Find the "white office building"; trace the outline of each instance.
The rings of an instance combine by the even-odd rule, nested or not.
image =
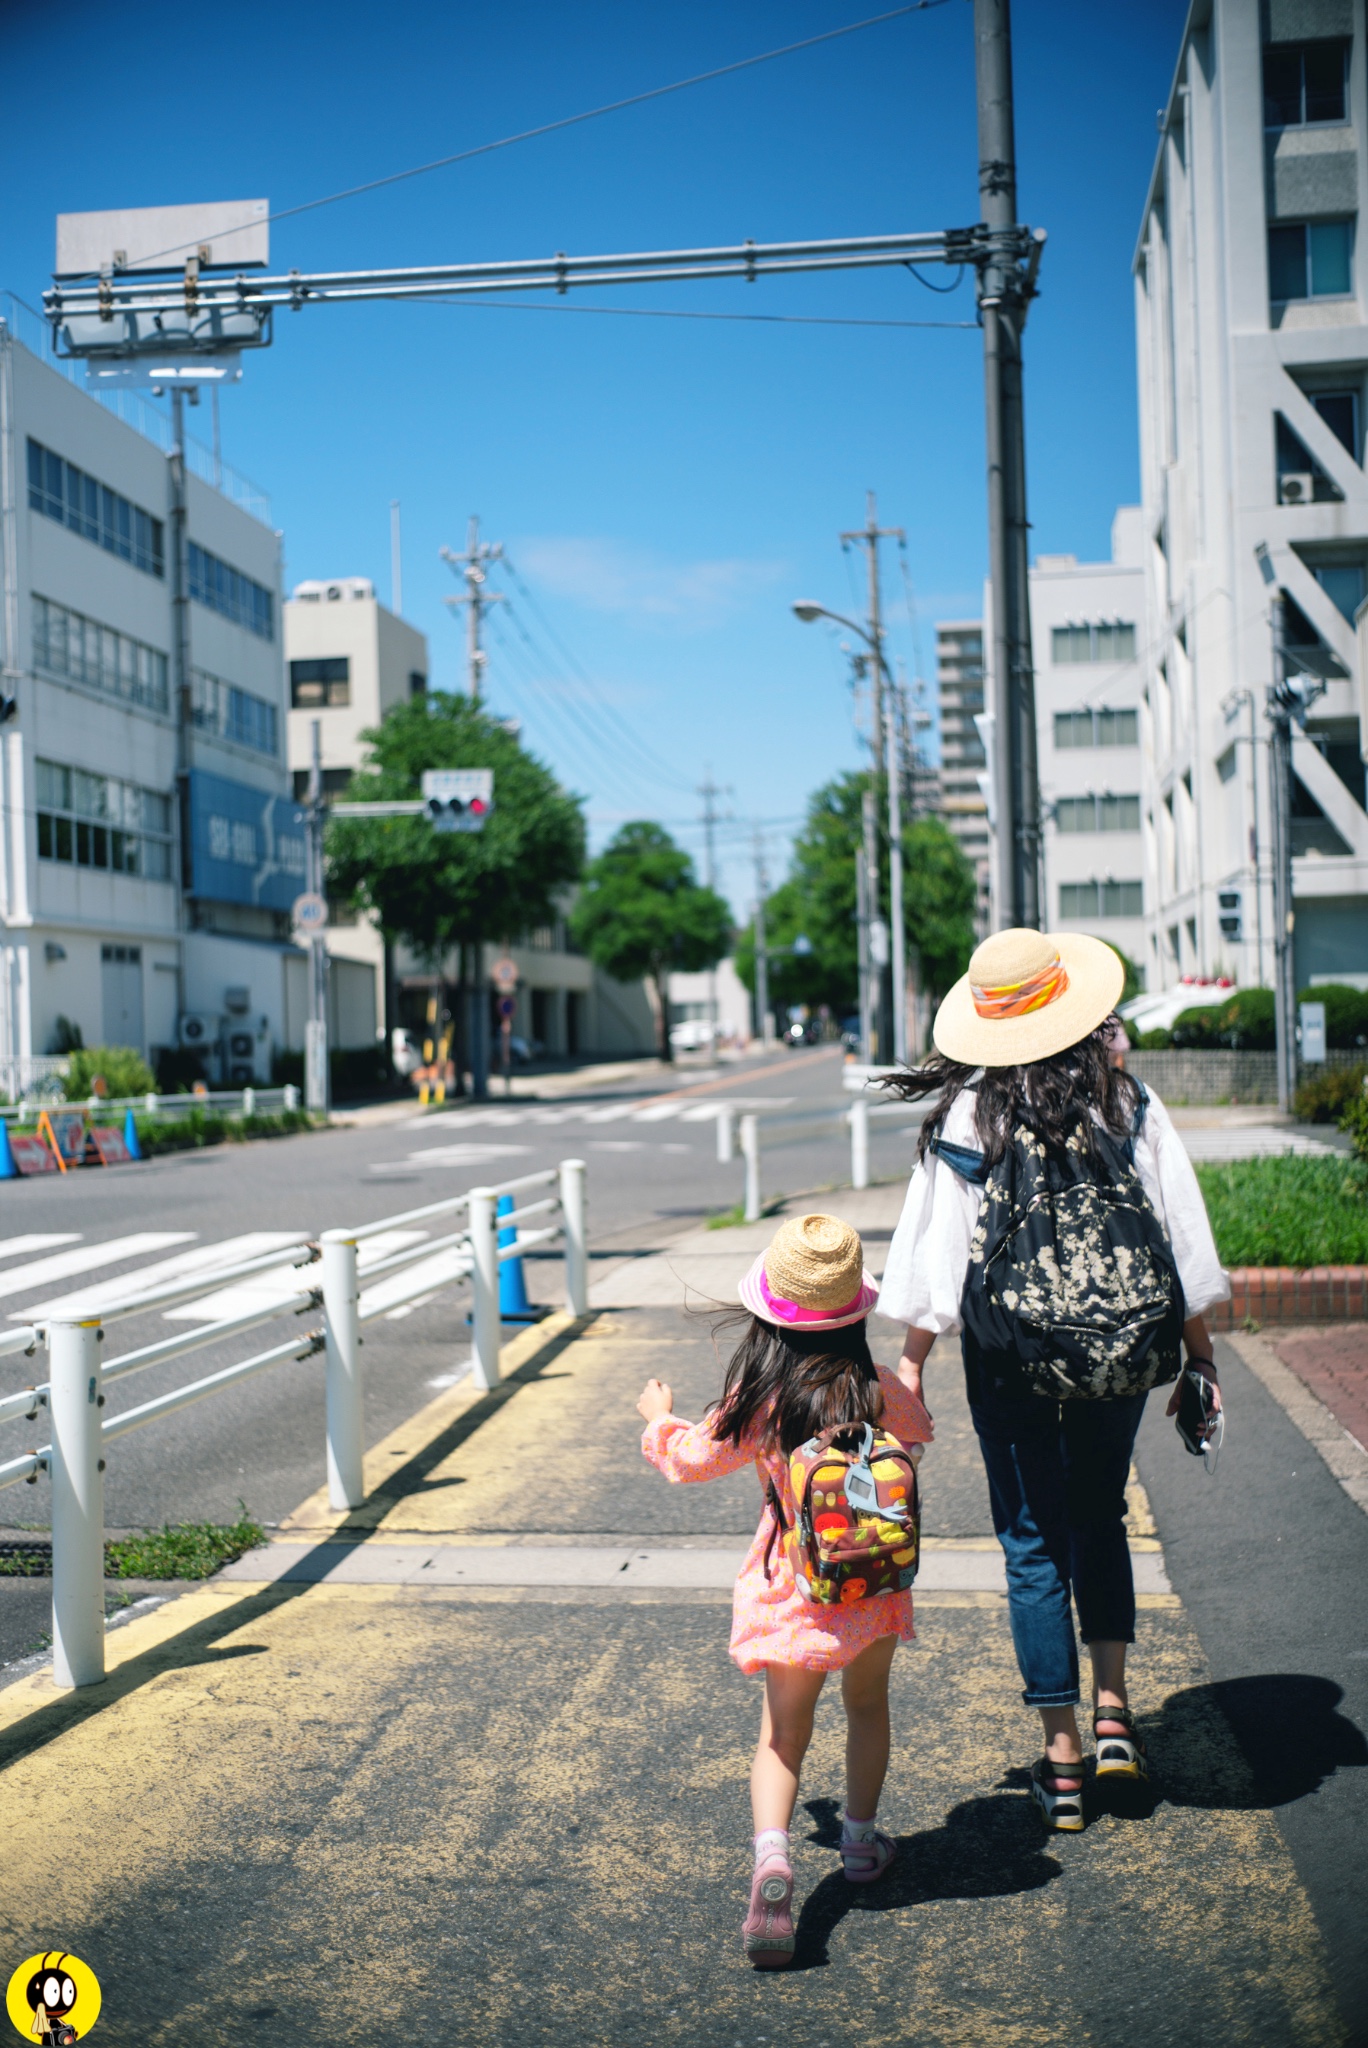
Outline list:
[[[1368,817],[1364,810],[1365,670],[1353,620],[1368,588],[1368,484],[1362,468],[1368,344],[1368,278],[1356,228],[1368,205],[1368,56],[1362,0],[1193,0],[1183,37],[1135,255],[1146,599],[1141,723],[1149,987],[1225,972],[1244,984],[1272,981],[1271,812],[1265,697],[1274,673],[1274,622],[1279,619],[1289,668],[1332,672],[1294,745],[1293,824],[1296,980],[1368,979]]]
[[[985,646],[982,620],[940,622],[936,626],[938,722],[940,751],[938,810],[975,873],[977,890],[976,928],[982,937],[990,930],[991,888],[991,836],[988,807],[980,779],[986,771],[986,756],[976,719],[985,709]]]
[[[1090,564],[1065,554],[1038,556],[1030,571],[1039,782],[1041,791],[1043,918],[1048,928],[1089,932],[1120,948],[1143,972],[1146,954],[1140,727],[1142,687],[1141,643],[1145,597],[1143,516],[1139,507],[1122,507],[1113,520],[1111,561]]]

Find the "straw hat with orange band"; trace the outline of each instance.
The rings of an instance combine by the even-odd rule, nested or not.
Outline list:
[[[937,1013],[933,1033],[936,1048],[948,1059],[972,1067],[1013,1067],[1047,1058],[1079,1042],[1105,1021],[1121,998],[1126,973],[1118,955],[1104,942],[1080,933],[1041,933],[1028,929],[1008,929],[985,940],[972,955],[968,973],[948,992]]]

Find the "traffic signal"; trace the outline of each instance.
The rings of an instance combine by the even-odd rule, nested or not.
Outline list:
[[[423,772],[421,788],[427,815],[437,832],[476,832],[482,829],[493,808],[493,770],[431,770]]]

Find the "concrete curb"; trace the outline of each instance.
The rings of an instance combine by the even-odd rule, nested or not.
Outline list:
[[[1368,1514],[1368,1450],[1364,1449],[1331,1412],[1277,1356],[1261,1335],[1230,1331],[1225,1338],[1272,1395],[1359,1509]]]

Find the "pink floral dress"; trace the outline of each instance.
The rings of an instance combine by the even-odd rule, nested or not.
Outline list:
[[[775,1519],[767,1504],[735,1586],[730,1654],[741,1669],[750,1674],[773,1662],[815,1670],[840,1670],[873,1642],[892,1633],[909,1642],[915,1638],[911,1592],[888,1593],[844,1607],[822,1607],[804,1600],[798,1592],[779,1536],[772,1547],[768,1582],[763,1555]],[[691,1424],[674,1415],[663,1415],[648,1424],[642,1438],[643,1454],[673,1483],[690,1483],[723,1477],[754,1461],[762,1489],[773,1479],[790,1526],[796,1511],[786,1461],[780,1452],[760,1452],[753,1432],[739,1444],[718,1442],[706,1423]],[[880,1425],[908,1446],[933,1440],[933,1426],[924,1405],[887,1368],[876,1367],[885,1400]]]

